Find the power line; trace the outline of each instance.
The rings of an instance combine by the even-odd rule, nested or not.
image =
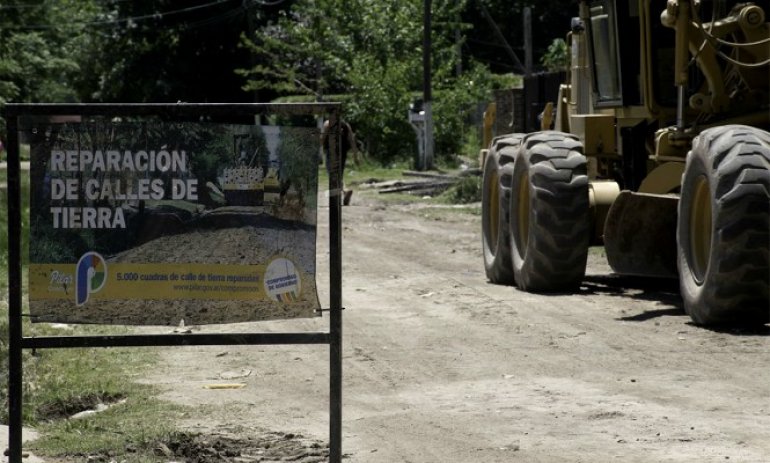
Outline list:
[[[501,43],[514,64],[521,70],[525,70],[525,68],[499,28],[499,27],[483,2],[479,1],[477,3],[480,8],[482,15],[489,25],[497,39]]]
[[[163,12],[117,19],[111,20],[95,21],[73,22],[69,23],[70,25],[83,26],[97,26],[110,25],[133,22],[141,21],[149,19],[154,19],[159,20],[169,16],[185,13],[227,3],[232,0],[218,0],[201,5]],[[30,25],[6,26],[3,28],[10,29],[33,30],[45,30],[58,28],[58,25]]]
[[[44,2],[34,4],[26,4],[4,5],[0,5],[0,10],[16,10],[38,8],[50,6]],[[134,0],[111,0],[111,4],[129,2]],[[101,6],[108,6],[106,5],[98,5]]]
[[[46,6],[42,3],[38,4],[27,4],[5,5],[0,5],[0,10],[6,10],[23,9],[27,9],[43,7]]]
[[[242,5],[236,7],[231,10],[216,16],[208,18],[193,22],[186,23],[184,26],[186,30],[190,30],[211,25],[228,19],[233,18],[247,11],[248,8]]]
[[[252,0],[253,5],[254,4],[258,4],[262,6],[277,6],[285,2],[287,0],[275,0],[271,1],[265,0]]]
[[[0,10],[17,10],[43,7],[46,5],[40,4],[24,4],[22,5],[0,5]]]

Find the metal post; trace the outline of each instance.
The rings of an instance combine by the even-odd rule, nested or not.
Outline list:
[[[677,87],[677,111],[676,130],[680,133],[684,132],[685,126],[686,89],[688,84],[689,74],[689,50],[688,46],[689,42],[688,32],[690,25],[690,0],[679,0],[676,12],[675,33],[675,62],[674,66],[675,78],[675,84]]]
[[[331,133],[329,146],[331,165],[329,172],[329,192],[330,258],[330,463],[340,463],[342,458],[342,324],[341,320],[342,302],[342,264],[341,237],[342,233],[341,220],[341,196],[342,190],[341,167],[341,123],[338,112],[334,111],[330,116],[329,126],[336,129]]]
[[[23,334],[21,312],[22,299],[21,270],[21,192],[19,144],[17,128],[18,121],[16,116],[7,116],[7,125],[8,159],[7,163],[8,203],[8,263],[9,311],[9,365],[8,388],[9,414],[9,463],[22,463],[22,406],[23,402],[22,375],[22,338]]]

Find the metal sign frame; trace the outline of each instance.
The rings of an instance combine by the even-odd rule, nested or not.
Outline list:
[[[330,139],[329,199],[330,292],[329,332],[259,333],[182,334],[25,337],[22,326],[22,292],[21,237],[22,229],[21,180],[19,148],[19,118],[26,116],[155,116],[167,119],[178,117],[215,119],[266,115],[303,116],[327,116],[332,127],[341,116],[340,103],[272,104],[243,103],[237,104],[208,104],[10,104],[5,107],[3,113],[7,121],[8,231],[9,363],[8,379],[9,423],[9,463],[22,463],[22,418],[23,388],[22,353],[24,349],[107,347],[147,347],[170,346],[327,344],[330,349],[330,420],[329,427],[330,463],[340,463],[342,458],[342,337],[341,180],[339,135]]]

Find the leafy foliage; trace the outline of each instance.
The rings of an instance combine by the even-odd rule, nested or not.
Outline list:
[[[58,2],[54,5],[48,5],[44,2],[33,2],[16,0],[3,3],[3,13],[0,18],[0,104],[10,101],[72,101],[76,96],[71,84],[81,69],[78,61],[79,51],[83,49],[84,44],[82,36],[72,25],[94,14],[95,4],[93,0],[78,2],[70,0]]]
[[[241,33],[249,28],[247,12],[254,2],[197,0],[133,0],[129,2],[112,2],[106,13],[113,21],[92,36],[101,51],[90,64],[91,73],[81,83],[80,93],[86,100],[99,101],[166,102],[186,101],[193,102],[207,102],[248,101],[249,95],[240,89],[242,83],[233,71],[236,66],[248,64],[248,55],[236,46]]]
[[[86,46],[82,32],[73,25],[94,14],[96,0],[63,0],[50,5],[45,1],[12,0],[3,3],[0,18],[0,108],[9,102],[35,102],[56,101],[69,102],[78,100],[74,83],[82,69],[79,58]],[[0,137],[4,138],[5,127],[4,120],[0,119]]]
[[[481,182],[481,178],[477,176],[468,176],[459,181],[443,194],[442,195],[442,199],[447,202],[453,204],[468,204],[481,201],[482,193]]]
[[[296,0],[280,2],[260,2],[256,0],[55,0],[8,0],[0,17],[0,107],[6,102],[96,101],[155,102],[269,101],[281,95],[304,94],[315,100],[330,99],[329,95],[340,95],[347,104],[346,115],[373,158],[384,162],[408,158],[416,152],[415,137],[407,119],[407,106],[422,93],[422,2],[410,0]],[[575,9],[572,0],[536,3],[529,0],[433,0],[432,45],[435,133],[438,156],[456,153],[462,144],[461,127],[474,104],[487,99],[491,78],[488,68],[511,71],[497,64],[506,57],[486,18],[480,12],[483,5],[514,49],[521,50],[519,19],[525,6],[532,9],[535,56],[541,56],[554,36],[562,36]]]
[[[566,42],[561,37],[553,40],[546,53],[541,57],[541,63],[545,66],[547,70],[551,72],[566,71],[569,66],[569,56]]]
[[[241,33],[259,26],[273,14],[253,1],[227,0],[216,2],[209,0],[12,0],[3,3],[0,18],[0,104],[11,101],[19,102],[122,101],[126,102],[227,101],[248,101],[254,98],[241,89],[243,83],[233,69],[249,64],[249,55],[237,46]]]
[[[317,176],[318,166],[316,162],[318,155],[318,147],[315,129],[283,127],[277,151],[281,162],[281,180],[286,186],[291,185],[298,194],[302,205],[316,205],[316,196],[313,192],[317,191]]]
[[[243,44],[254,54],[259,64],[239,72],[249,78],[247,89],[266,89],[287,93],[306,93],[318,99],[330,94],[345,94],[346,115],[371,155],[382,161],[407,157],[415,151],[415,137],[407,117],[407,109],[422,88],[422,3],[411,1],[372,2],[365,0],[299,0],[291,10],[252,37],[243,37]],[[467,29],[468,25],[458,22],[466,1],[434,1],[432,39],[433,85],[436,96],[434,108],[437,152],[447,154],[455,153],[459,146],[463,115],[471,104],[484,97],[488,89],[485,68],[474,64],[467,66],[468,71],[458,73],[457,32]]]

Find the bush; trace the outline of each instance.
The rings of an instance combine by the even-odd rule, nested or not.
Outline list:
[[[566,42],[560,38],[555,38],[548,47],[547,52],[541,57],[541,63],[546,67],[547,71],[552,72],[567,71],[569,68],[569,56]]]
[[[481,66],[476,66],[462,76],[448,80],[445,87],[437,90],[434,108],[435,142],[435,151],[438,158],[446,158],[456,155],[462,151],[469,116],[480,102],[485,102],[489,97],[492,82],[488,71]]]
[[[454,185],[442,195],[442,199],[446,202],[453,204],[467,204],[482,201],[481,177],[477,176],[470,176],[463,178]]]

